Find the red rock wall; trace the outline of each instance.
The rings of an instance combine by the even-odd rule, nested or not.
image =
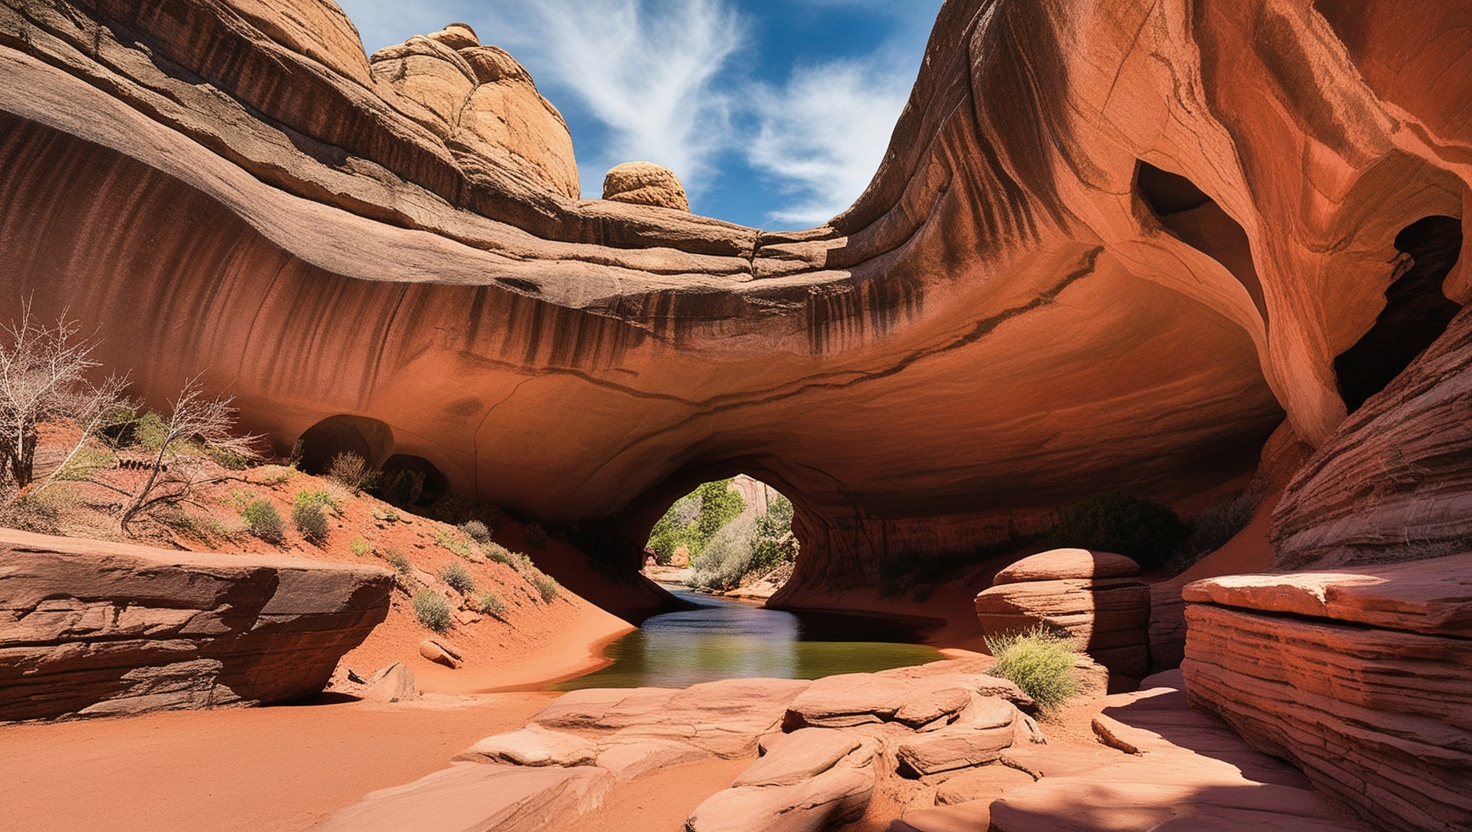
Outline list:
[[[383,569],[329,565],[295,558],[262,558],[176,552],[107,542],[59,538],[8,530],[0,531],[0,721],[100,716],[288,701],[321,692],[343,655],[360,644],[387,615],[394,576]]]
[[[672,499],[702,480],[745,471],[794,498],[804,553],[790,592],[872,580],[887,559],[963,551],[1042,524],[1054,506],[1107,487],[1173,499],[1244,472],[1283,415],[1309,443],[1324,443],[1344,417],[1332,360],[1373,326],[1395,272],[1397,232],[1426,215],[1461,216],[1467,171],[1457,144],[1467,128],[1404,73],[1384,69],[1383,47],[1339,40],[1351,25],[1324,17],[1304,0],[1092,3],[953,0],[943,7],[913,94],[876,180],[851,210],[814,231],[775,235],[659,208],[568,198],[515,166],[445,142],[398,89],[372,74],[337,7],[303,0],[288,7],[194,0],[83,5],[0,2],[0,293],[99,327],[103,355],[156,403],[194,373],[238,396],[248,423],[286,446],[320,420],[345,413],[389,425],[393,452],[429,459],[456,489],[569,528],[611,564],[635,569],[649,527]],[[1179,213],[1135,185],[1141,162],[1189,180],[1209,201]],[[1432,20],[1395,19],[1429,43]]]

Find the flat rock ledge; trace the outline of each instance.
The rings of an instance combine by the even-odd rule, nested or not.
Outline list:
[[[127,715],[153,711],[251,705],[294,700],[323,691],[342,655],[360,644],[387,615],[394,576],[384,569],[333,565],[297,558],[179,552],[111,542],[73,539],[0,529],[0,721]]]
[[[1472,705],[1472,554],[1411,563],[1354,567],[1328,572],[1235,576],[1199,581],[1185,586],[1187,633],[1184,675],[1192,706],[1221,717],[1255,747],[1299,764],[1317,788],[1339,800],[1377,828],[1400,830],[1464,830],[1472,827]]]
[[[1003,752],[1045,742],[1035,722],[1017,707],[1032,704],[1011,682],[984,675],[991,660],[958,660],[873,674],[853,674],[816,680],[733,679],[686,688],[593,689],[570,692],[549,704],[523,729],[486,738],[456,757],[454,766],[410,784],[378,792],[328,818],[319,830],[387,830],[411,827],[429,832],[469,829],[527,832],[562,829],[599,810],[610,787],[662,768],[701,760],[760,756],[731,786],[702,801],[686,821],[687,832],[814,832],[863,817],[876,792],[907,801],[919,794],[932,806],[937,783],[983,767],[1031,781],[1031,777],[1004,766]],[[950,791],[966,794],[963,780]]]

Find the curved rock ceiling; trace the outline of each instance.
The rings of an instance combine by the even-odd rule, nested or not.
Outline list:
[[[1333,362],[1375,325],[1392,282],[1409,268],[1396,236],[1425,216],[1461,218],[1472,171],[1472,71],[1465,71],[1472,7],[1434,2],[1314,3],[1298,0],[954,0],[943,6],[916,86],[873,184],[849,211],[811,232],[772,234],[658,207],[581,199],[562,121],[517,63],[456,25],[367,59],[350,21],[327,0],[4,1],[0,6],[0,291],[98,327],[108,363],[133,372],[139,392],[159,402],[195,373],[237,397],[247,423],[286,446],[329,417],[361,417],[376,452],[429,459],[457,490],[569,528],[600,556],[633,567],[649,527],[673,498],[701,480],[744,471],[778,486],[795,501],[805,555],[784,597],[872,577],[885,559],[962,551],[1041,525],[1055,506],[1098,489],[1125,487],[1165,499],[1200,491],[1251,468],[1264,439],[1284,420],[1309,444],[1323,444],[1346,415]],[[1447,296],[1465,303],[1472,289],[1460,265],[1445,278]]]

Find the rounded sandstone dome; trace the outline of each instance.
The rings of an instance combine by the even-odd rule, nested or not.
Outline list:
[[[998,572],[994,580],[994,586],[1014,583],[1071,579],[1102,579],[1134,576],[1139,573],[1140,567],[1133,559],[1117,554],[1073,548],[1064,548],[1040,553],[1020,560]]]
[[[682,184],[672,171],[664,167],[647,162],[628,162],[617,166],[610,170],[604,180],[603,199],[628,203],[669,208],[689,212],[688,198]]]

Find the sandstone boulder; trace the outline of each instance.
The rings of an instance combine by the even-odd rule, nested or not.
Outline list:
[[[865,813],[876,783],[874,760],[879,745],[871,740],[854,740],[841,732],[809,729],[802,741],[786,742],[756,763],[730,787],[703,801],[686,820],[686,832],[812,832],[857,819]]]
[[[419,652],[421,656],[435,663],[457,670],[464,663],[464,657],[459,648],[443,638],[426,638],[419,644]]]
[[[1014,565],[1015,571],[999,574],[1000,582],[976,596],[975,607],[983,628],[989,635],[1022,632],[1040,626],[1074,637],[1081,649],[1118,676],[1137,680],[1149,674],[1150,589],[1146,584],[1129,577],[1119,577],[1138,571],[1138,566],[1125,557],[1065,548],[1032,556]],[[1097,572],[1109,577],[1078,576]]]
[[[618,781],[632,780],[657,770],[714,757],[712,752],[686,743],[655,739],[628,739],[610,745],[599,752],[596,761],[599,767],[610,770]]]
[[[550,730],[534,724],[520,730],[485,738],[454,758],[458,762],[492,762],[534,767],[543,766],[562,766],[567,767],[591,765],[598,755],[597,744],[577,735]]]
[[[129,714],[151,711],[283,702],[321,692],[341,656],[362,642],[387,615],[394,576],[385,570],[293,558],[190,553],[108,542],[46,536],[0,529],[0,721]]]
[[[362,695],[365,700],[389,703],[414,700],[419,696],[414,675],[402,662],[396,662],[381,670],[365,685]]]
[[[561,114],[538,91],[526,70],[505,51],[489,45],[461,49],[460,54],[469,64],[479,82],[460,110],[457,123],[460,129],[449,146],[466,150],[470,158],[462,158],[462,164],[479,171],[509,170],[537,188],[572,200],[580,197],[581,187],[570,132]]]
[[[461,110],[476,86],[477,80],[469,63],[454,49],[436,40],[416,35],[401,44],[384,48],[370,56],[370,64],[375,77],[393,89],[399,97],[396,103],[404,109],[405,113],[443,140],[451,137],[457,127]]]
[[[893,722],[912,728],[920,728],[940,721],[953,722],[971,705],[974,697],[992,697],[998,694],[1020,693],[1011,682],[979,674],[930,675],[914,678],[873,674],[845,674],[818,679],[792,701],[783,718],[783,728],[790,731],[805,727],[843,728],[866,724]]]
[[[661,166],[646,162],[628,162],[618,165],[609,171],[604,180],[603,198],[607,200],[668,208],[681,211],[689,211],[689,203],[683,186],[673,172]]]
[[[901,766],[901,772],[911,776],[919,777],[982,765],[997,760],[1003,750],[1011,746],[1014,739],[1014,732],[1010,723],[1002,727],[984,728],[972,726],[954,726],[941,731],[920,735],[899,745],[897,758]]]
[[[1053,550],[1024,558],[1000,570],[993,579],[993,585],[1038,581],[1047,581],[1063,579],[1091,579],[1129,577],[1139,574],[1140,568],[1132,559],[1116,554],[1071,548]]]
[[[935,798],[938,805],[956,805],[984,799],[987,804],[1013,787],[1034,783],[1036,777],[1009,764],[998,765],[988,765],[962,770],[946,778],[938,785]]]

